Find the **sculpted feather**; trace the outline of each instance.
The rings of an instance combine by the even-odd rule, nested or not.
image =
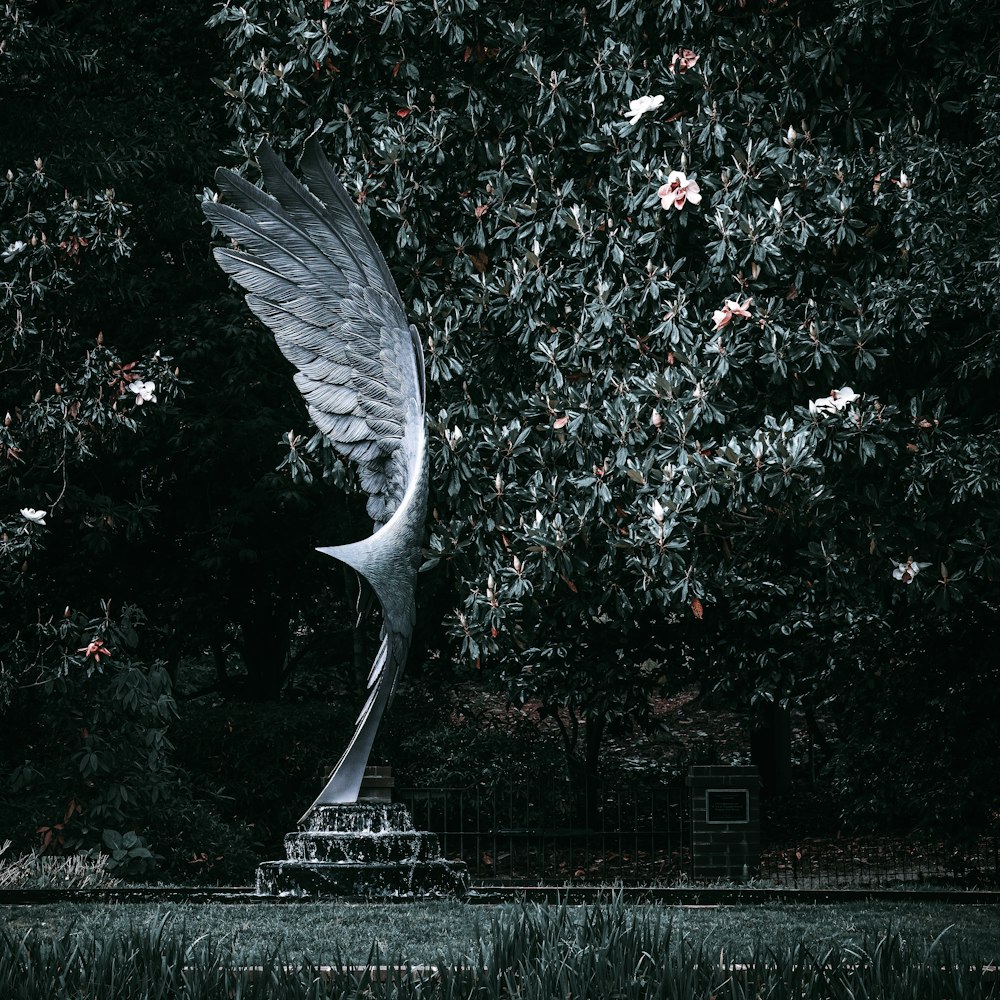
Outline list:
[[[308,188],[296,179],[266,143],[258,151],[265,191],[223,167],[215,175],[224,202],[204,202],[205,215],[239,247],[217,247],[213,253],[221,267],[246,290],[248,307],[270,328],[280,349],[296,369],[294,379],[307,404],[311,418],[342,456],[357,463],[374,530],[368,538],[350,544],[318,549],[350,565],[369,582],[383,609],[381,640],[369,677],[366,696],[351,741],[314,805],[355,802],[374,737],[405,660],[414,624],[414,590],[426,510],[427,480],[423,352],[416,329],[407,322],[402,300],[378,247],[314,137],[307,142],[300,166]]]

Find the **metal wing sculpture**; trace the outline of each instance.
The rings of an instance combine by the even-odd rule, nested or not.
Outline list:
[[[425,390],[423,352],[416,329],[407,322],[401,298],[378,247],[314,137],[306,143],[300,166],[308,189],[295,178],[266,143],[257,155],[268,194],[228,169],[220,168],[215,177],[225,201],[203,203],[207,218],[242,249],[218,247],[213,252],[221,267],[246,290],[249,308],[270,328],[281,351],[297,370],[294,377],[312,419],[343,458],[356,461],[375,532],[356,543],[318,549],[353,567],[371,586],[382,607],[381,643],[368,677],[366,698],[349,744],[313,806],[356,801],[373,740],[404,664],[413,628],[415,583],[426,510],[428,477],[424,409]]]

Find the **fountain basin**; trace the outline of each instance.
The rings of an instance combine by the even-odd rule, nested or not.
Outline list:
[[[264,862],[257,869],[257,891],[258,895],[309,897],[414,897],[466,896],[470,883],[465,863],[443,859],[436,834],[415,830],[408,810],[399,803],[361,801],[349,804],[316,806],[300,822],[298,830],[285,836],[286,860]]]
[[[371,864],[376,863],[387,864],[434,860],[441,857],[437,836],[431,832],[412,831],[375,833],[366,835],[338,832],[304,831],[287,834],[284,841],[287,859],[297,861]]]
[[[465,864],[440,859],[406,863],[366,863],[362,864],[300,861],[277,861],[261,863],[257,871],[257,891],[258,895],[326,897],[366,897],[406,896],[416,898],[466,896],[469,890],[468,877]]]

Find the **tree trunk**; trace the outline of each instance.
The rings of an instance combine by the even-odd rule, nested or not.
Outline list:
[[[751,734],[751,758],[760,770],[762,792],[767,795],[781,795],[788,792],[791,780],[791,734],[790,711],[776,702],[765,702],[758,710],[757,724]]]
[[[241,625],[242,637],[242,655],[246,671],[244,695],[250,701],[273,701],[278,699],[288,678],[287,669],[291,640],[291,626],[289,609],[286,601],[268,596],[262,599],[252,598],[246,608]]]
[[[582,737],[583,755],[581,755],[578,738],[571,749],[567,745],[567,763],[573,799],[573,826],[590,829],[599,829],[604,825],[602,786],[600,771],[600,749],[606,728],[605,719],[588,719],[584,724]]]

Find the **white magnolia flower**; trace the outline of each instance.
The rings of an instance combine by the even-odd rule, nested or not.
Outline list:
[[[630,101],[629,108],[625,115],[631,124],[635,125],[645,113],[658,109],[663,103],[665,99],[663,95],[646,95]]]
[[[910,584],[918,573],[932,564],[928,563],[915,562],[912,557],[908,557],[906,561],[895,563],[895,567],[892,572],[893,578],[906,584]]]
[[[44,525],[47,512],[42,510],[36,510],[32,508],[21,508],[20,513],[25,519],[32,523]]]
[[[445,436],[447,442],[452,451],[455,449],[464,437],[460,427],[456,426],[446,431]]]
[[[156,402],[155,389],[155,383],[152,381],[137,381],[129,383],[130,388],[136,395],[136,404],[140,405],[145,402]]]
[[[667,182],[658,189],[657,193],[661,200],[661,206],[667,210],[671,205],[678,210],[684,208],[685,202],[689,202],[693,205],[698,205],[702,199],[698,183],[693,180],[688,180],[685,173],[674,170],[669,173]]]
[[[844,409],[850,404],[860,399],[860,395],[855,392],[851,387],[847,386],[837,390],[832,390],[829,396],[809,402],[809,412],[816,414],[834,414]]]
[[[654,519],[658,524],[663,524],[664,520],[664,511],[657,498],[653,497],[651,503],[651,508]]]
[[[4,252],[3,259],[3,263],[10,263],[14,257],[25,249],[26,245],[23,241],[18,240],[8,245]]]

